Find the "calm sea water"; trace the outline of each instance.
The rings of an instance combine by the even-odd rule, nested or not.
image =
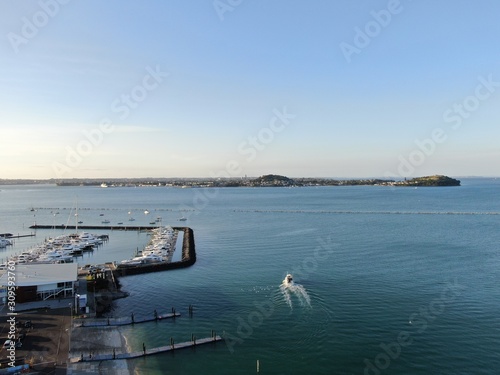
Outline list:
[[[113,223],[144,225],[161,215],[163,224],[190,226],[194,230],[198,263],[187,269],[121,278],[123,289],[131,293],[128,298],[117,301],[111,314],[117,316],[152,314],[154,309],[168,313],[173,306],[183,315],[176,320],[126,327],[121,330],[132,350],[141,350],[143,341],[148,347],[168,345],[172,336],[176,342],[190,341],[192,333],[200,338],[210,336],[212,330],[225,335],[226,342],[133,361],[128,364],[140,374],[255,374],[259,360],[261,374],[499,374],[500,367],[500,179],[464,179],[461,187],[425,188],[353,187],[269,188],[227,188],[218,190],[158,188],[116,188],[33,186],[0,186],[0,232],[29,233],[31,223],[59,224],[75,222],[74,207],[78,205],[78,218],[86,224],[100,224],[104,217]],[[85,258],[78,260],[82,264],[126,259],[149,240],[145,233],[115,231],[110,234],[110,242]],[[14,247],[0,250],[0,259],[22,250],[54,234],[52,230],[37,230],[36,237],[18,239]],[[293,273],[296,285],[287,289],[279,287],[287,272]],[[193,317],[187,315],[190,303],[195,308]],[[182,216],[189,217],[185,223],[177,220]]]

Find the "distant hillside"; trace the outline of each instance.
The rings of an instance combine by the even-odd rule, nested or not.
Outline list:
[[[269,174],[270,175],[265,175],[252,180],[251,181],[251,185],[254,186],[291,186],[295,185],[295,181],[294,180],[284,176],[279,175]]]
[[[395,186],[460,186],[460,181],[447,176],[439,175],[435,175],[433,176],[428,176],[420,177],[394,183]]]

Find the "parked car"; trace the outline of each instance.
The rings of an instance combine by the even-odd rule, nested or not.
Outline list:
[[[5,341],[3,345],[3,348],[7,348],[12,346],[12,340],[9,339]],[[16,348],[20,348],[22,346],[22,342],[18,341],[17,341],[13,343]]]

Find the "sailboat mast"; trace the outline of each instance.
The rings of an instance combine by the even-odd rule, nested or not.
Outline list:
[[[75,205],[76,209],[75,218],[75,223],[76,233],[78,233],[78,200],[76,197],[76,201]]]

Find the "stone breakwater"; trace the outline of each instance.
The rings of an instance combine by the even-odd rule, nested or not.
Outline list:
[[[144,273],[155,272],[184,268],[191,266],[196,262],[196,257],[194,235],[193,230],[188,227],[173,227],[174,230],[183,231],[184,235],[183,236],[182,257],[180,261],[164,263],[164,262],[145,264],[130,266],[119,266],[113,271],[114,277],[140,274]]]

